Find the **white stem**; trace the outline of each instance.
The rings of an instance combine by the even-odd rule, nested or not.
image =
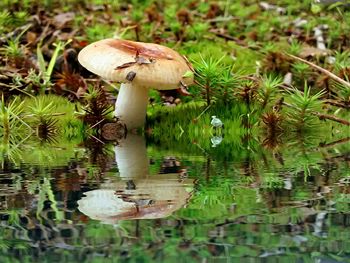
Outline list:
[[[147,108],[148,100],[148,88],[141,86],[137,86],[130,83],[122,83],[119,92],[115,106],[115,116],[119,118],[126,126],[128,130],[140,127],[144,125]]]
[[[124,179],[147,178],[149,171],[149,160],[147,156],[146,144],[144,138],[141,136],[129,133],[125,140],[121,140],[118,146],[115,146],[115,156],[120,176],[120,177]]]

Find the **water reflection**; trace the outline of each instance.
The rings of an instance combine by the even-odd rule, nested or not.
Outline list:
[[[167,217],[185,205],[191,196],[193,188],[193,180],[184,178],[182,173],[177,173],[165,174],[163,169],[162,173],[154,175],[150,175],[149,170],[149,160],[147,156],[146,144],[143,137],[135,134],[130,134],[115,147],[115,155],[120,177],[120,181],[112,180],[102,184],[100,189],[93,190],[85,193],[85,197],[78,201],[78,209],[83,213],[93,219],[101,220],[106,223],[115,223],[119,220],[134,219],[151,219]]]
[[[222,141],[223,140],[222,136],[215,136],[211,138],[212,147],[215,147],[219,145]]]
[[[133,134],[128,134],[126,138],[120,141],[116,147],[115,145],[115,157],[119,172],[119,176],[124,179],[143,178],[148,175],[149,171],[149,160],[147,154],[145,139],[142,136]]]
[[[145,140],[141,137],[130,135],[117,146],[105,144],[92,145],[87,148],[66,147],[56,148],[44,152],[43,159],[31,154],[35,147],[23,147],[20,160],[4,159],[0,176],[0,262],[29,262],[45,260],[55,262],[103,262],[112,258],[119,262],[221,262],[349,262],[350,218],[350,200],[349,147],[328,146],[324,149],[320,147],[310,149],[302,148],[264,148],[260,151],[252,145],[236,148],[225,138],[217,149],[203,144],[205,155],[195,145],[196,155],[183,144],[176,150],[149,143],[146,154]]]

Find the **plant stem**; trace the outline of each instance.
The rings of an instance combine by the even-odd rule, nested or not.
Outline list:
[[[335,141],[325,144],[320,144],[320,148],[325,148],[332,147],[339,144],[346,143],[350,141],[350,137],[345,137],[347,138],[338,139],[340,140]]]
[[[208,107],[211,103],[210,94],[210,90],[209,81],[208,79],[205,86],[206,92],[206,97],[207,105]]]
[[[343,103],[331,100],[325,100],[324,103],[332,105],[332,106],[336,106],[341,108],[350,109],[350,105],[343,104]]]
[[[211,105],[210,105],[206,107],[195,119],[197,120],[209,109]]]

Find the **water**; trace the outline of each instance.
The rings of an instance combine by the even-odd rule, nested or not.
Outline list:
[[[147,147],[143,138],[135,135],[130,135],[118,145],[96,145],[90,148],[61,146],[48,146],[39,149],[33,146],[24,146],[14,154],[3,156],[0,183],[0,262],[237,262],[350,262],[350,160],[349,143],[330,144],[306,148],[301,145],[280,149],[276,148],[257,151],[250,146],[235,147],[223,141],[210,148],[192,143],[189,151],[176,148],[169,149],[147,142]]]

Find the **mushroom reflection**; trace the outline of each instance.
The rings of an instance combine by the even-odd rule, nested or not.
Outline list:
[[[149,160],[147,156],[146,144],[144,138],[141,136],[133,134],[128,134],[126,138],[118,143],[120,144],[115,147],[115,151],[116,161],[121,179],[136,178],[142,178],[147,177],[149,169]]]
[[[177,210],[184,206],[192,195],[193,185],[193,180],[180,178],[184,174],[178,173],[149,175],[149,162],[143,137],[131,134],[127,138],[120,142],[120,146],[115,147],[116,158],[121,180],[102,184],[101,189],[90,191],[85,193],[85,197],[78,201],[79,209],[81,212],[93,219],[100,220],[106,223],[114,223],[119,220],[134,219],[151,219],[167,217]]]

